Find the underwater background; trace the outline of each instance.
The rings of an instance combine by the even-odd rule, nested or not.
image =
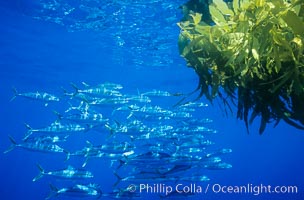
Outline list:
[[[77,0],[72,2],[61,0],[44,0],[36,1],[14,0],[12,1],[1,1],[0,6],[1,24],[0,28],[1,102],[1,152],[7,151],[11,144],[8,135],[12,136],[19,143],[27,131],[25,123],[33,127],[44,127],[58,119],[52,111],[63,112],[69,107],[67,96],[58,102],[50,102],[48,106],[41,102],[18,97],[12,101],[9,100],[14,96],[13,86],[20,92],[29,92],[44,91],[57,96],[64,96],[63,88],[72,93],[75,89],[70,85],[73,83],[83,88],[82,81],[93,86],[107,82],[123,85],[122,93],[134,95],[154,90],[168,91],[173,94],[188,94],[197,87],[198,79],[194,71],[186,66],[185,61],[179,55],[177,44],[179,29],[176,24],[182,16],[179,7],[187,1],[156,0],[120,1]],[[304,149],[303,141],[304,137],[303,132],[281,122],[274,128],[269,125],[263,135],[258,135],[258,122],[252,125],[248,135],[245,125],[231,114],[226,116],[219,101],[214,101],[212,105],[203,98],[198,101],[209,105],[202,107],[197,107],[192,114],[196,118],[213,120],[205,126],[216,132],[206,137],[215,143],[212,148],[216,149],[225,148],[233,149],[231,153],[221,156],[224,161],[232,165],[231,169],[217,170],[200,170],[211,180],[206,182],[192,181],[206,189],[207,185],[238,186],[248,185],[294,186],[298,189],[297,193],[263,194],[218,193],[210,191],[206,193],[171,197],[171,199],[297,199],[304,199],[304,162],[302,156]],[[1,185],[0,190],[1,199],[45,199],[50,193],[50,183],[60,188],[79,183],[77,180],[62,180],[46,176],[35,182],[31,180],[39,174],[38,164],[49,170],[62,169],[71,164],[78,167],[82,166],[84,159],[77,158],[67,161],[64,154],[33,152],[16,147],[13,151],[0,156]],[[109,159],[91,158],[85,167],[94,173],[94,178],[84,183],[99,183],[102,193],[110,193],[117,179],[113,173]],[[84,148],[87,140],[97,146],[107,139],[108,130],[104,129],[80,133],[65,144],[65,148],[75,151]],[[153,105],[171,109],[182,97],[178,95],[151,98]],[[176,181],[166,182],[155,180],[131,181],[125,184],[137,184],[142,183],[174,185],[181,183],[189,186],[191,182]],[[143,192],[138,199],[158,199],[160,194]],[[102,114],[110,116],[116,105],[110,105]],[[58,195],[58,199],[79,199],[79,197],[69,197]],[[122,177],[129,176],[132,171],[119,172]],[[125,138],[116,136],[115,140],[123,142]],[[197,93],[188,98],[195,99]],[[100,199],[108,199],[111,197],[103,196]]]

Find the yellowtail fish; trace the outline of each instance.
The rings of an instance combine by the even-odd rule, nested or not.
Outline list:
[[[82,169],[77,169],[69,165],[66,169],[54,171],[50,171],[46,172],[38,163],[37,166],[39,168],[40,172],[33,180],[34,182],[46,175],[60,178],[73,179],[83,179],[92,178],[94,177],[92,173],[89,171]]]
[[[64,124],[57,121],[56,121],[49,126],[43,128],[35,129],[34,129],[27,124],[24,125],[27,127],[28,131],[23,140],[27,140],[33,133],[62,133],[66,134],[76,132],[85,132],[89,130],[89,129],[93,127],[93,125],[89,125],[83,126],[78,124],[70,123]]]
[[[10,101],[13,101],[17,96],[21,96],[29,99],[42,101],[43,102],[45,103],[45,106],[47,106],[49,102],[59,102],[60,100],[59,98],[54,95],[48,93],[42,92],[44,93],[37,92],[39,91],[35,92],[19,93],[18,92],[15,87],[14,89],[13,87],[14,95]]]
[[[12,144],[4,153],[7,153],[11,151],[16,147],[21,147],[21,148],[33,151],[46,152],[50,152],[63,153],[61,152],[67,153],[67,151],[57,145],[52,143],[48,143],[37,141],[29,141],[21,143],[18,144],[10,135],[9,138]]]
[[[84,197],[91,197],[100,198],[102,194],[102,192],[97,184],[89,184],[87,185],[77,184],[73,186],[72,187],[62,188],[59,189],[52,185],[50,185],[51,191],[49,195],[46,199],[49,199],[53,197],[62,196]]]

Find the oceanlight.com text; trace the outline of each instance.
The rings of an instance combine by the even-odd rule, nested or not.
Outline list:
[[[144,183],[146,184],[140,183],[142,184],[136,185],[132,184],[128,187],[130,192],[135,192],[151,194],[162,194],[165,196],[169,195],[173,193],[177,194],[190,195],[195,195],[211,193],[218,194],[222,193],[223,194],[249,194],[257,196],[263,194],[298,194],[298,187],[290,185],[289,186],[285,185],[278,186],[262,184],[256,185],[248,183],[244,185],[224,185],[216,183],[214,184],[201,184],[195,183],[183,184],[169,185],[161,183]]]
[[[296,186],[278,186],[266,185],[262,184],[256,185],[250,184],[237,186],[216,184],[208,184],[206,188],[206,194],[211,188],[211,192],[216,193],[238,194],[252,194],[258,196],[256,195],[265,194],[297,194],[298,192],[298,187]]]

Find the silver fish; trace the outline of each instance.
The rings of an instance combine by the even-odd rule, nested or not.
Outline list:
[[[210,170],[213,170],[226,169],[232,168],[232,165],[224,162],[220,162],[216,163],[212,163],[204,165],[203,167]]]
[[[17,88],[13,88],[14,94],[10,101],[13,101],[17,96],[21,96],[29,99],[42,101],[43,102],[45,103],[45,106],[47,106],[49,102],[56,102],[60,101],[60,99],[54,95],[47,93],[41,93],[37,91],[37,92],[18,93],[16,89]]]
[[[113,192],[108,193],[104,193],[103,192],[102,197],[107,197],[115,199],[130,199],[138,197],[140,197],[140,194],[138,192],[130,191],[131,188],[126,188],[124,189],[117,189],[113,190]]]
[[[89,130],[89,129],[93,127],[93,125],[88,125],[84,126],[77,124],[71,123],[67,124],[63,124],[57,121],[56,121],[47,127],[38,129],[34,129],[30,126],[27,124],[25,124],[28,130],[23,140],[27,140],[33,133],[64,133],[66,134],[76,132],[85,132]]]
[[[224,149],[221,149],[217,151],[206,154],[206,156],[207,158],[212,157],[219,156],[220,155],[227,154],[232,152],[232,149],[226,148],[222,148]]]
[[[92,173],[83,169],[77,169],[69,165],[66,169],[56,171],[52,171],[46,172],[38,163],[37,166],[39,168],[40,172],[33,180],[34,182],[46,175],[48,176],[52,176],[61,178],[72,179],[81,179],[92,178],[94,177]]]
[[[27,142],[28,141],[35,142],[37,141],[45,143],[53,143],[66,142],[68,137],[70,136],[68,135],[63,136],[55,135],[42,135],[44,136],[35,137],[31,137],[25,138],[27,139],[23,141]]]
[[[95,87],[87,88],[82,90],[78,88],[75,84],[71,83],[72,86],[76,91],[74,95],[75,95],[79,93],[95,96],[122,96],[122,94],[118,91],[112,88],[115,88],[109,85],[108,86],[104,85],[99,85]]]
[[[55,111],[54,112],[58,117],[59,120],[65,120],[70,121],[75,123],[86,124],[102,124],[109,121],[109,119],[102,117],[104,116],[100,113],[94,112],[89,112],[89,110],[85,110],[87,111],[80,111],[80,113],[69,114],[67,115],[63,115]]]
[[[154,90],[143,93],[142,94],[142,95],[149,96],[170,96],[174,95],[166,91],[162,91],[154,89]]]
[[[16,147],[20,147],[25,149],[33,151],[48,152],[53,152],[60,153],[62,152],[67,153],[67,151],[57,145],[52,143],[48,143],[37,141],[31,141],[25,142],[18,144],[16,142],[10,135],[9,138],[12,144],[4,153],[7,153],[11,151]]]
[[[48,197],[46,197],[46,199],[50,199],[50,198],[59,196],[60,195],[65,196],[84,197],[91,197],[100,198],[102,194],[102,192],[97,184],[87,184],[89,185],[76,184],[76,185],[66,188],[61,188],[59,189],[52,185],[50,185],[51,191]]]

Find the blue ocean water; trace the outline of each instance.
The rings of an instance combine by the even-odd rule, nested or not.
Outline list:
[[[179,30],[176,24],[182,16],[178,7],[186,1],[157,0],[119,1],[80,0],[71,2],[63,0],[48,0],[34,1],[17,0],[13,1],[1,1],[0,6],[1,23],[0,30],[1,100],[1,151],[3,152],[12,145],[7,135],[12,136],[19,144],[27,130],[24,123],[36,128],[47,126],[58,118],[52,111],[63,113],[69,106],[69,98],[64,98],[59,102],[51,102],[46,107],[44,103],[19,97],[10,102],[14,94],[12,86],[20,92],[30,92],[43,91],[63,97],[63,87],[70,92],[75,91],[70,83],[74,83],[83,89],[82,81],[92,86],[107,82],[118,83],[123,86],[122,93],[135,95],[156,89],[173,93],[189,93],[196,88],[198,79],[194,71],[186,66],[185,62],[179,55],[177,45]],[[232,149],[232,153],[220,156],[224,161],[232,165],[232,168],[223,170],[207,170],[194,168],[193,171],[209,177],[209,182],[197,182],[147,180],[119,183],[123,186],[135,184],[139,193],[139,184],[161,185],[174,187],[178,184],[202,186],[203,192],[198,191],[192,195],[186,194],[171,197],[171,199],[285,199],[304,199],[303,164],[302,158],[304,133],[281,122],[277,127],[268,126],[263,136],[258,134],[258,121],[252,125],[248,135],[243,122],[236,120],[233,114],[225,115],[219,101],[215,101],[212,105],[203,98],[199,101],[209,106],[199,107],[192,113],[194,118],[207,118],[213,121],[205,126],[217,132],[206,137],[215,143],[213,149],[227,148]],[[91,158],[85,167],[94,174],[93,180],[64,180],[46,176],[35,182],[31,180],[39,174],[38,163],[48,171],[62,169],[70,165],[81,167],[84,158],[72,158],[67,162],[65,154],[32,152],[17,147],[7,154],[0,154],[1,164],[1,184],[0,191],[1,199],[9,200],[18,199],[45,199],[50,193],[50,184],[60,188],[80,183],[98,183],[103,193],[109,193],[114,190],[113,184],[117,181],[110,159]],[[93,145],[100,145],[106,142],[109,131],[104,128],[70,136],[64,146],[71,151],[81,150],[89,140]],[[241,193],[224,193],[218,191],[219,186],[260,186],[261,184],[273,187],[280,186],[284,189],[289,186],[297,186],[297,193],[260,193],[255,192]],[[151,97],[152,103],[161,107],[171,109],[183,97],[177,96],[169,97]],[[138,199],[158,199],[165,194],[161,192],[143,190]],[[122,178],[134,174],[134,168],[126,168],[119,172]],[[102,111],[105,116],[112,116],[112,111],[117,106],[111,105]],[[117,121],[125,121],[126,115],[115,113]],[[119,135],[114,139],[123,143],[127,138]],[[59,195],[57,199],[79,199],[79,197],[67,197]],[[144,141],[140,144],[135,144],[141,148],[150,142]],[[189,175],[188,173],[178,175],[181,177]],[[101,199],[110,199],[102,195]],[[151,127],[151,122],[146,122]],[[151,143],[157,143],[157,139]],[[176,122],[175,126],[181,125]],[[207,186],[209,190],[205,193]]]

